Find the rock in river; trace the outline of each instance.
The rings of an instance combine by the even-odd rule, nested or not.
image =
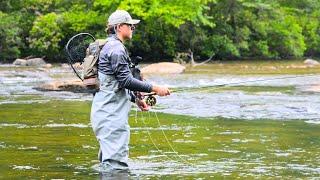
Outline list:
[[[184,72],[185,68],[184,66],[177,63],[165,62],[160,62],[162,63],[157,63],[149,65],[141,69],[142,74],[179,74]]]
[[[84,86],[82,81],[80,80],[74,79],[76,80],[72,80],[56,81],[50,82],[39,86],[39,87],[34,88],[41,91],[67,91],[79,93],[85,93],[90,91]]]
[[[318,61],[311,59],[307,59],[304,61],[304,65],[305,64],[309,66],[313,66],[320,65],[320,63]]]
[[[45,66],[46,64],[46,62],[41,58],[34,58],[30,59],[26,59],[28,60],[22,59],[16,59],[13,63],[13,65],[28,66]]]

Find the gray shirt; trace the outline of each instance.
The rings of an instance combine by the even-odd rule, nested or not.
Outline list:
[[[125,47],[122,43],[121,40],[114,35],[110,35],[107,39],[107,42],[102,49],[100,53],[98,65],[98,71],[104,74],[109,75],[114,75],[116,79],[119,83],[119,88],[124,88],[128,89],[132,91],[147,92],[152,92],[152,86],[149,82],[141,81],[133,77],[129,67],[131,60],[127,51]]]

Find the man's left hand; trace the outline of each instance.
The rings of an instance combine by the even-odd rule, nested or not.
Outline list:
[[[136,103],[139,108],[143,111],[148,111],[149,109],[149,107],[144,100],[136,99]]]

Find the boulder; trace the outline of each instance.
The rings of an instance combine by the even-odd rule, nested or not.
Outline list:
[[[80,92],[89,92],[89,90],[84,86],[82,81],[80,80],[66,80],[64,81],[55,81],[41,85],[40,86],[35,88],[36,89],[42,91],[67,91],[79,93]]]
[[[182,65],[177,63],[163,62],[161,63],[157,63],[149,65],[141,69],[141,73],[144,74],[179,74],[184,72],[185,68],[186,67]]]
[[[27,64],[27,60],[23,59],[17,59],[13,62],[13,66],[14,65],[26,66]]]
[[[33,59],[28,59],[27,62],[27,66],[42,66],[46,64],[46,62],[41,58],[31,58]]]
[[[16,59],[13,63],[13,65],[26,66],[38,66],[38,67],[46,65],[46,62],[41,58],[34,58],[26,60],[24,59]]]
[[[309,66],[313,66],[320,65],[320,63],[318,61],[311,59],[307,59],[304,61],[304,65],[305,64]]]

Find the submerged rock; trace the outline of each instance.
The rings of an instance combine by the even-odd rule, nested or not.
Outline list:
[[[184,72],[185,68],[186,67],[177,63],[163,62],[162,63],[158,63],[149,65],[141,69],[142,74],[179,74]]]
[[[303,90],[305,92],[311,92],[320,93],[320,84],[316,85],[312,85]]]

